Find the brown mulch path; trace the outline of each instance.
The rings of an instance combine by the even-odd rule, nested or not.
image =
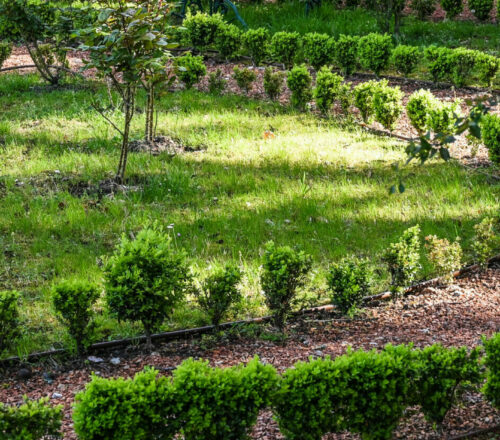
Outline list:
[[[348,346],[365,349],[380,348],[388,343],[399,344],[411,342],[420,347],[439,342],[447,346],[478,346],[481,342],[481,335],[490,335],[500,330],[500,267],[480,273],[473,273],[449,286],[424,288],[418,296],[411,296],[401,303],[382,303],[366,309],[361,317],[351,320],[342,320],[332,314],[307,315],[292,321],[289,328],[290,338],[283,344],[267,341],[234,337],[207,349],[202,348],[199,340],[171,342],[157,345],[154,353],[143,354],[138,347],[99,353],[101,363],[71,363],[61,364],[54,360],[48,360],[34,367],[32,378],[20,380],[18,369],[7,370],[0,382],[0,401],[11,404],[19,404],[24,393],[33,399],[49,395],[52,403],[64,405],[65,416],[63,427],[66,439],[75,439],[71,419],[71,408],[75,393],[82,390],[93,371],[104,377],[119,376],[131,376],[145,366],[153,366],[166,375],[187,357],[201,357],[210,360],[212,365],[221,367],[246,362],[257,354],[263,362],[272,364],[281,372],[299,360],[306,360],[311,356],[337,356],[343,354]],[[500,413],[483,400],[479,393],[467,392],[462,399],[462,404],[453,409],[446,418],[443,435],[450,436],[500,424]],[[441,438],[423,418],[417,408],[411,408],[395,434],[395,438],[412,440]],[[282,439],[270,412],[263,411],[251,437],[262,440]],[[327,439],[353,439],[358,437],[346,433],[342,435],[328,435]],[[119,357],[119,365],[114,365],[110,359]]]

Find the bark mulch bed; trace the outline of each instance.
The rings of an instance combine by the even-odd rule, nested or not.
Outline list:
[[[306,360],[310,357],[337,356],[345,353],[348,346],[365,349],[382,348],[386,343],[398,344],[411,342],[420,347],[439,342],[447,346],[476,346],[481,344],[481,335],[490,335],[500,330],[500,268],[496,267],[481,273],[472,273],[447,287],[428,287],[396,304],[381,302],[365,309],[364,313],[353,320],[341,318],[330,312],[305,315],[290,322],[288,340],[282,343],[250,337],[245,330],[219,341],[197,339],[157,344],[153,353],[143,353],[139,347],[96,353],[98,362],[59,362],[52,358],[28,369],[14,368],[4,371],[0,384],[0,402],[18,404],[26,393],[31,399],[49,395],[51,403],[64,405],[65,415],[63,427],[65,439],[77,439],[72,429],[71,408],[75,395],[89,381],[92,371],[104,377],[121,376],[129,377],[146,366],[152,366],[167,375],[186,358],[191,357],[209,359],[212,365],[222,367],[248,361],[257,354],[263,362],[273,364],[280,372],[300,360]],[[465,392],[459,405],[450,412],[445,421],[443,433],[438,435],[425,420],[417,408],[411,408],[395,433],[395,438],[408,440],[450,438],[473,430],[500,425],[500,412],[491,407],[478,392]],[[269,411],[263,411],[252,434],[253,439],[283,439]],[[328,435],[327,439],[353,439],[359,437],[346,433],[341,435]],[[480,438],[495,439],[495,432]]]

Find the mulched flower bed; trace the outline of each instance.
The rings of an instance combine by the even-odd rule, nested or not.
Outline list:
[[[32,369],[31,373],[18,367],[3,372],[0,389],[0,401],[11,404],[20,403],[24,394],[32,398],[50,396],[51,403],[64,405],[64,439],[77,439],[72,429],[71,408],[75,395],[90,379],[92,372],[104,377],[131,376],[146,366],[152,366],[167,375],[186,358],[191,357],[208,359],[212,365],[222,367],[248,361],[257,354],[263,362],[272,364],[281,372],[300,360],[306,360],[310,357],[337,356],[346,352],[347,347],[370,349],[383,347],[386,343],[399,344],[413,342],[417,348],[439,342],[447,346],[476,346],[481,344],[481,335],[491,335],[500,330],[500,266],[481,273],[472,273],[447,287],[427,287],[397,304],[382,302],[373,304],[354,320],[342,318],[330,312],[305,315],[290,322],[288,340],[283,343],[243,337],[244,332],[214,344],[206,349],[207,341],[197,339],[155,345],[155,352],[144,354],[139,347],[97,353],[93,361],[60,363],[50,358]],[[476,429],[500,425],[500,412],[491,407],[478,392],[467,392],[462,396],[461,404],[450,412],[445,421],[443,434],[437,434],[425,420],[417,408],[410,409],[395,433],[395,438],[412,440],[448,438]],[[251,437],[260,440],[283,439],[270,411],[263,411]],[[327,439],[353,439],[358,437],[347,433],[340,435],[328,435]],[[493,434],[482,438],[495,438]]]

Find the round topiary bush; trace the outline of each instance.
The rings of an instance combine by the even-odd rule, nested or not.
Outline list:
[[[374,72],[377,77],[383,70],[387,68],[392,51],[392,40],[391,35],[371,33],[359,39],[358,52],[359,62],[364,69]]]
[[[496,164],[500,164],[500,117],[494,114],[490,114],[484,116],[481,122],[482,137],[484,144],[487,148],[489,153],[490,160]]]
[[[490,16],[490,14],[493,8],[494,2],[493,0],[468,0],[468,4],[469,8],[473,13],[475,17],[482,21],[487,20]]]

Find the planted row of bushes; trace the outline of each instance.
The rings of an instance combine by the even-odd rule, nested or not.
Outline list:
[[[244,53],[251,57],[255,65],[259,65],[265,60],[281,63],[289,69],[294,63],[305,61],[317,70],[326,65],[335,65],[346,74],[350,74],[360,69],[379,74],[391,67],[406,77],[416,72],[423,59],[427,69],[434,81],[449,81],[458,86],[463,86],[478,77],[483,84],[490,86],[500,70],[500,58],[479,51],[462,48],[452,49],[433,46],[422,49],[418,47],[399,45],[394,47],[392,38],[388,35],[372,33],[362,37],[341,35],[338,40],[326,34],[309,33],[302,36],[296,32],[277,32],[272,36],[266,28],[250,29],[244,32],[234,25],[225,23],[220,15],[197,14],[193,16],[188,16],[184,21],[185,32],[177,36],[202,54],[210,47],[216,48],[225,59],[232,58]]]
[[[334,359],[326,358],[299,362],[279,376],[272,365],[263,365],[256,357],[247,364],[223,369],[210,367],[207,361],[185,360],[168,379],[151,368],[139,373],[132,379],[106,379],[96,376],[76,398],[73,416],[75,430],[80,440],[126,440],[173,439],[180,432],[185,440],[239,440],[248,437],[261,409],[272,408],[284,437],[291,440],[320,440],[324,434],[347,431],[360,434],[363,439],[389,439],[409,406],[419,406],[428,422],[439,427],[465,387],[476,387],[485,379],[480,365],[486,365],[486,384],[482,387],[485,397],[497,408],[500,400],[500,333],[483,339],[486,356],[481,360],[481,349],[447,348],[438,344],[415,350],[412,345],[387,346],[380,351],[351,351]],[[55,435],[61,423],[61,407],[51,408],[43,401],[27,402],[17,409],[0,404],[0,432],[12,439],[41,439],[45,435]]]
[[[150,347],[152,333],[158,330],[177,305],[191,294],[216,328],[241,299],[241,293],[238,287],[242,277],[240,269],[232,264],[216,268],[204,279],[195,284],[185,252],[174,248],[169,236],[157,226],[141,230],[133,240],[124,236],[111,257],[107,258],[104,267],[104,297],[109,315],[118,319],[142,323]],[[274,325],[283,331],[300,287],[304,286],[312,266],[312,258],[302,251],[270,242],[265,245],[260,282],[265,301],[272,315]],[[94,339],[94,304],[100,296],[100,288],[85,281],[65,280],[53,286],[52,300],[55,313],[74,341],[77,352],[80,356]],[[330,266],[327,277],[327,283],[330,299],[340,313],[352,316],[371,292],[373,276],[367,261],[354,258],[348,258]],[[389,246],[382,258],[391,276],[391,290],[394,299],[400,298],[405,289],[418,279],[422,249],[421,231],[418,225],[405,231],[399,240]],[[454,271],[462,266],[462,250],[458,240],[452,243],[442,237],[430,236],[426,238],[427,259],[444,282],[452,282]],[[12,346],[20,332],[18,292],[5,291],[0,293],[0,352]],[[483,265],[500,243],[495,230],[495,219],[486,218],[477,225],[473,248],[476,261]]]

